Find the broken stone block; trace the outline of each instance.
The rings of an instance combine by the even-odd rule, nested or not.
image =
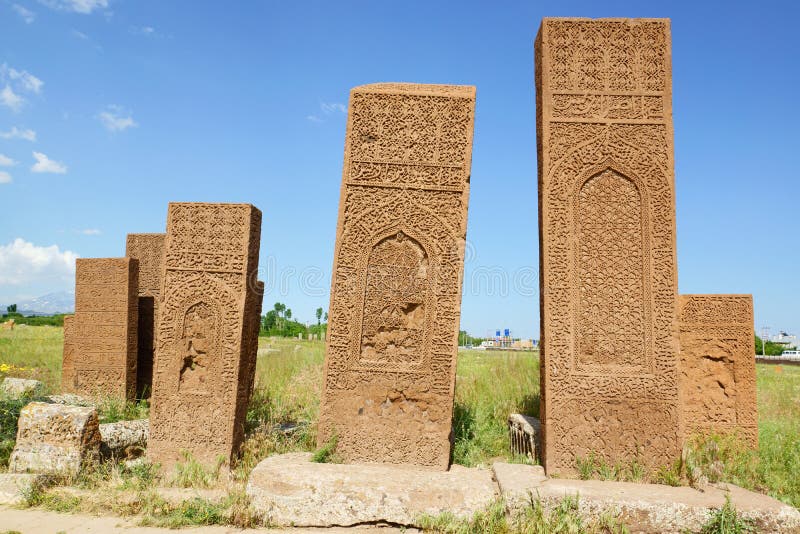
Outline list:
[[[97,412],[95,408],[33,402],[21,409],[18,425],[17,440],[9,460],[9,471],[16,473],[30,472],[74,475],[78,473],[87,465],[98,460],[101,439]]]
[[[44,398],[45,402],[56,404],[71,405],[88,407],[92,407],[96,406],[96,402],[93,400],[76,394],[68,393],[61,393],[63,394],[50,395]]]
[[[30,398],[35,398],[41,396],[44,392],[44,385],[42,382],[35,380],[10,377],[6,377],[0,385],[0,397],[10,400],[19,400],[25,397]]]
[[[538,418],[515,413],[509,416],[508,421],[510,435],[511,451],[512,455],[522,455],[526,456],[532,460],[537,460],[541,451],[541,424]]]
[[[104,457],[127,458],[135,458],[142,455],[146,447],[149,433],[149,419],[141,419],[137,420],[121,421],[98,425],[101,436],[101,452]]]

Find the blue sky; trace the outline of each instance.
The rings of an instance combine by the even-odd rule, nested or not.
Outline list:
[[[469,84],[478,86],[462,326],[475,335],[506,326],[516,335],[539,337],[538,262],[533,42],[542,16],[668,17],[672,19],[677,228],[680,291],[684,293],[754,293],[757,325],[800,333],[798,173],[800,166],[800,111],[795,94],[800,81],[796,23],[798,10],[794,2],[520,2],[342,1],[180,2],[132,0],[0,0],[0,303],[72,288],[74,257],[123,256],[126,232],[163,232],[168,201],[251,202],[264,212],[260,266],[267,284],[266,308],[277,300],[287,303],[301,320],[313,320],[315,307],[327,307],[341,173],[348,89],[361,84],[388,81]]]

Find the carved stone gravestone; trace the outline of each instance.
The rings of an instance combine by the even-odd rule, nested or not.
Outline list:
[[[229,463],[243,439],[243,428],[254,367],[257,334],[251,314],[257,311],[256,278],[259,255],[261,212],[250,204],[169,203],[163,270],[163,291],[159,308],[154,368],[150,435],[147,455],[167,468],[182,458],[184,450],[203,464],[212,464],[220,458]]]
[[[475,100],[475,87],[409,84],[376,84],[354,88],[351,93],[334,264],[319,443],[337,438],[337,451],[346,461],[412,464],[447,469],[449,462],[453,401]]]
[[[755,448],[758,444],[753,308],[752,295],[680,295],[679,302],[681,381],[683,401],[683,418],[686,435],[714,433],[736,433]]]
[[[250,303],[253,307],[252,311],[247,314],[252,322],[248,327],[253,330],[248,332],[247,338],[251,340],[252,345],[248,350],[248,354],[252,355],[249,361],[252,368],[244,375],[246,379],[250,381],[247,387],[247,398],[251,399],[255,383],[255,374],[257,365],[258,343],[258,337],[261,326],[261,318],[264,290],[264,281],[256,281],[255,292],[254,298],[251,299]]]
[[[676,269],[670,26],[667,19],[547,19],[543,20],[536,43],[537,125],[539,176],[541,319],[542,352],[541,373],[541,418],[544,428],[543,463],[548,472],[574,472],[577,458],[595,453],[610,463],[635,458],[652,467],[671,464],[680,452],[680,417],[676,326],[677,273]]]
[[[138,346],[137,369],[137,395],[141,397],[149,397],[152,389],[152,379],[155,327],[162,280],[162,269],[165,234],[128,234],[126,245],[126,257],[135,258],[139,261],[138,292]]]
[[[63,337],[62,360],[62,390],[66,392],[70,391],[70,384],[74,384],[75,370],[75,340],[74,342],[75,330],[74,324],[75,315],[65,315],[63,319]]]
[[[137,288],[138,260],[127,258],[92,258],[76,260],[75,315],[65,321],[64,363],[62,367],[62,391],[89,396],[110,396],[123,399],[135,396],[137,365],[137,331],[138,313]]]

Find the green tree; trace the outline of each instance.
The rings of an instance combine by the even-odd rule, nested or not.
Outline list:
[[[287,320],[291,320],[292,316],[292,312],[291,309],[286,308],[285,316]]]
[[[8,306],[7,307],[7,312],[10,313],[16,313],[17,311],[17,304],[12,304]]]
[[[275,329],[277,324],[277,312],[274,310],[269,310],[262,320],[263,330],[266,331],[270,331]]]
[[[282,331],[284,327],[283,315],[286,309],[286,305],[277,301],[274,305],[274,310],[276,313],[276,322],[278,330]]]
[[[316,309],[316,316],[318,323],[318,327],[321,323],[321,321],[323,313],[323,308],[320,307]]]
[[[759,336],[755,336],[755,354],[760,356],[760,355],[764,354],[768,356],[776,356],[781,355],[784,350],[792,350],[792,347],[767,340],[765,346],[762,340]]]

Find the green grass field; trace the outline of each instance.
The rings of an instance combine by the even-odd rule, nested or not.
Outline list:
[[[760,448],[758,452],[749,451],[735,440],[720,437],[697,444],[690,457],[691,465],[684,465],[676,478],[691,478],[701,471],[712,481],[724,480],[767,493],[800,508],[800,367],[759,365],[757,370]],[[256,392],[248,414],[248,428],[251,436],[245,444],[242,459],[235,471],[239,479],[244,479],[251,468],[262,458],[270,454],[296,450],[314,450],[316,446],[316,424],[321,390],[324,343],[276,338],[260,338]],[[539,396],[539,376],[538,359],[535,353],[512,353],[464,351],[459,353],[454,416],[455,443],[452,461],[467,466],[489,465],[493,459],[511,460],[506,422],[509,413],[514,411],[538,416]],[[42,326],[0,331],[0,378],[7,375],[37,378],[45,382],[51,392],[59,392],[63,334],[61,328]],[[279,425],[298,425],[295,432],[285,434],[270,432]],[[140,409],[131,412],[141,415]]]

